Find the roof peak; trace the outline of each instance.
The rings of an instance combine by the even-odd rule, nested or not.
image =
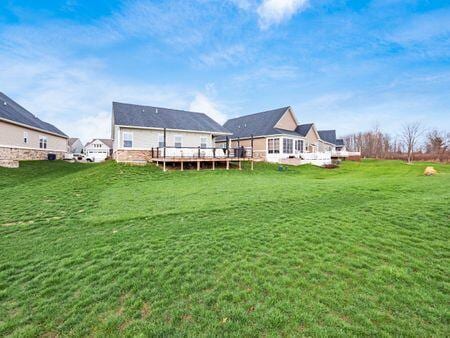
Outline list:
[[[228,121],[234,120],[242,118],[249,117],[261,114],[282,110],[286,111],[287,109],[292,108],[289,106],[285,106],[287,107],[282,107],[268,110],[254,113],[240,116],[229,119]]]

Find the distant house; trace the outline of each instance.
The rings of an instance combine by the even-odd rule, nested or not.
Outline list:
[[[73,154],[79,154],[83,152],[84,147],[80,139],[78,138],[69,138],[68,142],[69,152]]]
[[[208,152],[214,146],[216,137],[232,134],[218,123],[203,113],[149,106],[113,102],[112,127],[113,149],[113,157],[119,162],[148,162],[157,151],[162,152],[162,149],[169,156],[176,156],[180,157],[193,156],[197,151]]]
[[[7,96],[0,92],[0,165],[10,167],[18,167],[18,161],[25,160],[42,160],[47,159],[49,153],[55,154],[57,158],[62,158],[68,149],[68,136],[53,125],[41,120]]]
[[[336,135],[336,130],[320,130],[318,131],[320,138],[321,143],[323,151],[335,151],[337,142]]]
[[[104,160],[112,155],[113,143],[112,139],[93,139],[86,144],[84,148],[85,154],[89,157],[93,158],[95,162],[100,162]]]

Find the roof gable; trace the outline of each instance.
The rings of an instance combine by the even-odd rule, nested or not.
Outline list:
[[[102,143],[109,148],[112,148],[113,144],[113,143],[112,139],[92,139],[92,140],[87,143],[86,143],[85,147],[87,147],[92,144],[98,141]]]
[[[275,128],[283,129],[288,130],[294,131],[296,128],[298,124],[295,116],[290,107],[289,107],[281,117],[274,127]]]
[[[67,137],[67,135],[53,125],[43,121],[38,118],[10,98],[4,94],[0,92],[0,118],[4,119],[20,124],[28,126],[32,129],[37,129],[51,133],[56,134],[63,137]]]
[[[229,134],[227,130],[204,113],[193,112],[187,111],[156,107],[113,102],[113,120],[116,125],[142,127],[163,129],[163,128],[179,130],[196,131]]]
[[[254,137],[261,136],[278,134],[282,133],[282,129],[275,128],[276,125],[289,108],[290,107],[284,107],[282,108],[276,109],[239,117],[228,120],[224,125],[226,129],[233,133],[233,138],[242,138],[254,136]]]
[[[306,136],[313,125],[313,123],[308,123],[310,124],[304,124],[298,125],[296,129],[295,129],[300,135],[304,137]]]

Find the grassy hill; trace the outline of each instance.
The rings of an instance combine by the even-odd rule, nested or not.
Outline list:
[[[163,172],[153,167],[132,167],[111,163],[85,165],[56,162],[23,162],[18,170],[0,168],[0,336],[73,335],[223,335],[246,336],[277,335],[370,335],[449,336],[450,166],[434,165],[440,174],[426,178],[422,174],[425,164],[408,165],[394,161],[364,161],[360,163],[345,162],[339,169],[331,170],[305,166],[278,172],[275,165],[258,164],[253,171],[207,171]]]

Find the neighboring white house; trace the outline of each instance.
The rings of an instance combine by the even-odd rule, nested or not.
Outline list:
[[[78,138],[69,138],[68,142],[69,152],[73,154],[78,154],[83,153],[84,147],[80,139]]]
[[[112,152],[112,143],[113,143],[111,139],[93,139],[85,145],[84,150],[85,154],[96,162],[100,162],[111,156]]]
[[[232,135],[226,129],[203,113],[156,107],[113,102],[112,126],[113,148],[113,157],[119,162],[148,162],[159,151],[160,156],[163,151],[169,157],[186,157],[195,156],[199,150],[203,153],[213,152],[214,140],[218,135]]]

